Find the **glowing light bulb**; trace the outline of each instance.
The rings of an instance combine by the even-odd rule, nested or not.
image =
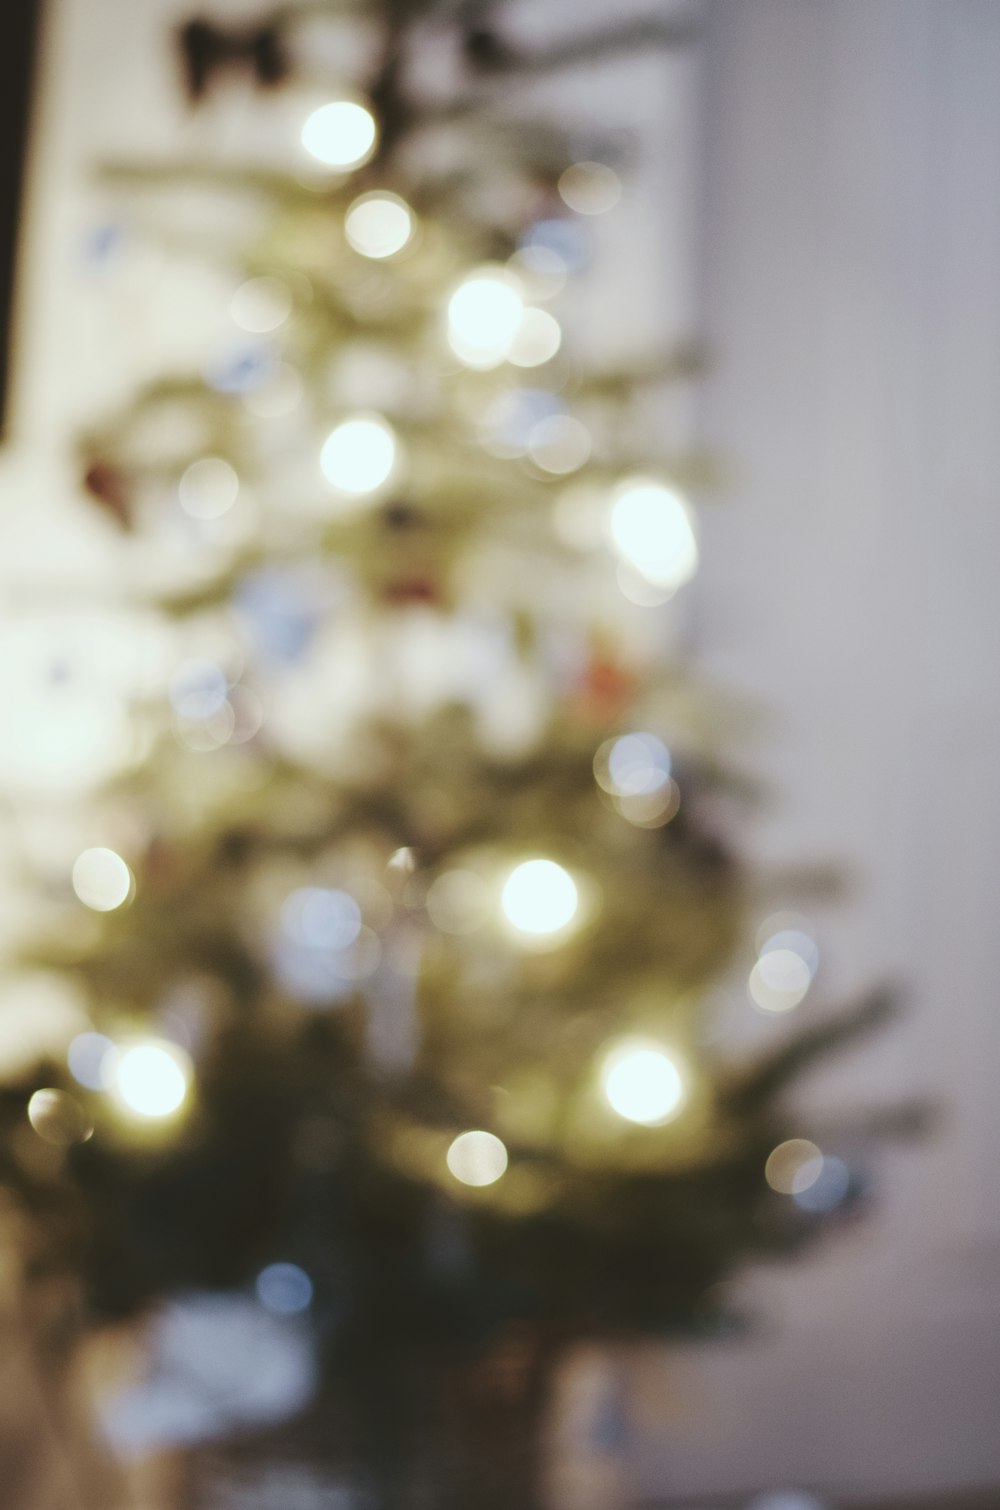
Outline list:
[[[377,125],[371,113],[359,103],[342,100],[325,104],[312,112],[304,123],[301,133],[302,145],[313,158],[327,166],[344,170],[351,170],[361,165],[372,155],[377,137]]]
[[[531,935],[543,936],[557,933],[566,928],[576,915],[579,901],[577,886],[570,875],[563,867],[548,859],[534,859],[522,863],[512,871],[503,887],[501,905],[508,922],[518,931]]]
[[[191,1071],[189,1059],[176,1045],[163,1041],[151,1041],[126,1048],[117,1054],[113,1068],[113,1086],[119,1098],[128,1109],[139,1116],[150,1119],[166,1118],[177,1112],[186,1100]]]
[[[624,1119],[647,1126],[662,1125],[678,1113],[685,1099],[685,1089],[680,1072],[675,1062],[658,1044],[633,1041],[616,1046],[604,1059],[601,1075],[605,1097],[614,1111]]]
[[[610,535],[619,555],[648,582],[672,593],[689,581],[697,569],[698,551],[689,507],[678,492],[659,482],[641,478],[633,478],[621,484],[615,493],[610,516]]]
[[[356,416],[342,423],[331,432],[323,446],[320,459],[321,469],[328,482],[340,491],[356,497],[376,493],[391,477],[397,462],[397,445],[395,435],[389,424],[378,414]]]
[[[115,910],[131,898],[134,881],[132,874],[126,862],[113,850],[101,847],[84,850],[74,863],[71,876],[73,889],[80,901],[93,910],[104,912]]]
[[[372,259],[382,259],[390,257],[402,250],[411,239],[414,229],[414,216],[408,205],[396,195],[385,192],[373,192],[360,196],[348,209],[345,221],[345,232],[349,243],[358,253]]]
[[[450,1172],[459,1182],[472,1187],[483,1187],[493,1184],[501,1178],[508,1166],[508,1156],[506,1148],[501,1140],[489,1132],[478,1130],[464,1132],[455,1138],[447,1151],[446,1160]]]
[[[469,367],[485,369],[497,366],[508,357],[516,340],[525,313],[521,287],[516,277],[503,267],[488,265],[471,275],[454,292],[448,304],[448,339],[452,349],[462,362]]]

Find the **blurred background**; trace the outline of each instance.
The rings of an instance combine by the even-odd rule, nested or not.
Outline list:
[[[701,566],[675,629],[700,673],[754,711],[738,736],[741,767],[760,775],[768,797],[743,820],[743,849],[766,868],[836,866],[847,881],[837,899],[810,904],[830,998],[850,997],[873,980],[899,984],[905,1010],[888,1030],[814,1075],[798,1092],[812,1112],[925,1097],[936,1109],[931,1135],[878,1153],[864,1217],[803,1259],[751,1266],[734,1282],[753,1326],[731,1339],[581,1348],[565,1380],[555,1432],[560,1503],[575,1507],[734,1506],[786,1510],[853,1505],[904,1510],[982,1510],[1000,1503],[1000,1133],[997,903],[1000,899],[1000,690],[995,577],[1000,551],[1000,8],[991,0],[708,0],[678,9],[696,33],[684,51],[605,64],[599,88],[562,80],[566,111],[641,134],[641,162],[616,228],[608,230],[577,314],[594,351],[614,353],[651,320],[667,341],[695,331],[708,352],[706,377],[674,400],[676,424],[718,460],[719,476],[701,516]],[[197,120],[185,110],[167,37],[190,11],[175,0],[49,0],[3,20],[5,211],[20,205],[17,278],[9,297],[5,448],[0,456],[0,587],[8,598],[34,583],[57,605],[62,583],[99,582],[112,567],[73,513],[71,438],[97,408],[116,401],[184,335],[148,322],[138,337],[127,313],[143,271],[120,272],[98,243],[103,209],[90,175],[101,158],[197,150],[210,133],[240,135],[245,101],[225,93]],[[24,1441],[35,1428],[14,1343],[0,1350],[0,1441]],[[533,0],[541,34],[601,17],[601,6]],[[11,1510],[71,1510],[72,1496],[5,1500]],[[257,14],[248,0],[218,0],[213,15],[238,21]],[[627,288],[614,273],[625,255],[632,270]],[[19,1030],[0,1023],[2,1052]],[[17,932],[16,897],[3,929]]]

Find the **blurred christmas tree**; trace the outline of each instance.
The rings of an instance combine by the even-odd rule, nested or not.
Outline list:
[[[752,1063],[705,1046],[710,994],[747,948],[748,919],[763,897],[720,836],[718,808],[735,783],[717,757],[699,690],[664,658],[657,612],[696,572],[696,517],[680,489],[699,475],[655,433],[664,386],[691,369],[682,352],[633,371],[594,371],[551,311],[582,252],[585,216],[612,208],[620,183],[598,136],[582,162],[556,120],[512,112],[510,86],[610,53],[683,41],[683,27],[655,17],[531,52],[509,40],[487,6],[444,0],[385,0],[369,5],[300,4],[239,33],[196,20],[180,36],[186,84],[195,103],[237,68],[271,90],[304,76],[320,100],[301,126],[302,157],[150,166],[113,173],[134,222],[213,265],[241,336],[196,374],[167,372],[85,443],[86,490],[124,539],[132,648],[143,664],[119,771],[90,810],[90,839],[68,875],[41,875],[47,910],[25,957],[82,988],[89,1020],[62,1063],[34,1060],[5,1090],[3,1180],[22,1217],[34,1272],[79,1272],[89,1317],[133,1315],[156,1298],[253,1287],[264,1312],[300,1318],[317,1360],[287,1391],[305,1409],[266,1451],[340,1464],[361,1505],[502,1507],[541,1504],[539,1428],[554,1367],[568,1343],[720,1325],[711,1288],[752,1256],[791,1249],[853,1203],[852,1171],[798,1135],[783,1093],[813,1057],[884,1015],[882,999],[790,1034]],[[161,1346],[183,1351],[183,1326],[236,1368],[173,1434],[194,1439],[255,1418],[244,1396],[277,1367],[238,1294],[223,1309],[166,1311]],[[795,921],[776,919],[760,938],[750,991],[761,1009],[779,1013],[803,1000],[815,971],[814,944]],[[118,705],[79,735],[92,752],[117,739]],[[128,657],[118,624],[93,654]],[[48,664],[56,699],[74,670]]]

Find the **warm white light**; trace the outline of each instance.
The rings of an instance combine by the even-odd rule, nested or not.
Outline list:
[[[328,437],[322,449],[320,463],[324,476],[338,490],[356,496],[377,492],[390,478],[396,463],[397,446],[394,431],[381,416],[373,414],[354,417],[337,426]]]
[[[513,365],[525,368],[539,366],[550,360],[558,352],[562,337],[561,327],[556,319],[547,311],[535,308],[526,308],[524,312],[509,352],[509,359]]]
[[[614,207],[621,195],[621,183],[614,171],[604,164],[596,162],[582,162],[565,169],[558,182],[558,190],[564,202],[579,214],[596,215],[604,213]]]
[[[501,903],[506,918],[518,931],[534,935],[546,935],[559,932],[569,924],[576,914],[579,900],[576,884],[564,868],[551,860],[533,859],[517,866],[510,874],[503,888]]]
[[[679,493],[660,482],[637,478],[621,484],[615,493],[610,518],[610,531],[613,542],[621,557],[644,578],[658,588],[675,592],[694,575],[698,562],[698,551],[689,507]]]
[[[452,295],[448,307],[448,339],[453,351],[467,366],[486,369],[499,365],[511,352],[523,319],[524,304],[519,281],[502,266],[487,266],[467,278]]]
[[[656,1045],[639,1042],[621,1044],[607,1055],[602,1068],[602,1079],[605,1096],[612,1109],[624,1119],[647,1126],[664,1124],[681,1109],[685,1094],[683,1082],[676,1064],[664,1050]]]
[[[101,847],[84,850],[74,863],[72,871],[72,886],[79,900],[92,910],[104,912],[113,910],[124,904],[132,895],[133,877],[127,863],[113,850]]]
[[[124,1049],[116,1058],[113,1073],[115,1090],[128,1109],[142,1117],[156,1119],[168,1117],[178,1110],[186,1099],[190,1074],[189,1060],[179,1048],[167,1042],[147,1042]]]
[[[501,1140],[489,1132],[474,1129],[459,1135],[451,1144],[445,1158],[451,1174],[461,1183],[475,1187],[482,1187],[495,1183],[504,1173],[508,1164],[507,1150]]]
[[[384,259],[392,256],[404,248],[410,240],[414,230],[414,217],[408,205],[396,195],[384,192],[373,192],[361,196],[348,209],[345,221],[345,232],[350,245],[360,254],[373,259]]]
[[[307,152],[326,166],[347,170],[360,166],[372,154],[377,136],[376,122],[370,112],[360,104],[350,101],[338,101],[325,104],[311,113],[301,130],[301,141]]]
[[[217,457],[205,457],[191,464],[182,475],[178,489],[181,506],[189,516],[200,519],[213,519],[227,512],[235,502],[239,492],[239,478],[233,467],[224,459]]]
[[[262,334],[275,330],[288,319],[293,307],[291,291],[283,280],[274,276],[264,275],[247,280],[235,292],[230,303],[230,312],[235,323],[248,332]]]
[[[87,1141],[93,1132],[93,1126],[79,1102],[73,1097],[58,1089],[47,1088],[36,1091],[29,1100],[27,1110],[28,1119],[36,1134],[44,1141],[59,1147],[67,1147],[75,1143]]]

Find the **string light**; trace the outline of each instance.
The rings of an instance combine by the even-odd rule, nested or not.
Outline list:
[[[453,351],[466,366],[487,369],[497,366],[508,357],[517,337],[524,313],[523,295],[518,279],[502,265],[487,265],[465,279],[453,293],[448,305],[448,340]]]
[[[83,904],[94,911],[106,912],[115,910],[129,900],[133,892],[134,879],[126,862],[113,850],[101,846],[84,850],[74,862],[71,878],[74,892]]]
[[[164,1041],[148,1041],[115,1052],[111,1073],[112,1086],[119,1099],[128,1110],[145,1119],[158,1120],[170,1117],[180,1109],[187,1098],[191,1073],[189,1057],[175,1044]]]
[[[449,1146],[446,1157],[447,1166],[453,1177],[461,1183],[473,1187],[483,1187],[496,1183],[504,1174],[508,1165],[507,1149],[501,1140],[491,1133],[479,1129],[459,1134]]]
[[[302,145],[311,156],[326,166],[344,170],[352,170],[363,164],[373,153],[377,138],[377,126],[374,118],[364,106],[354,101],[341,100],[325,104],[312,112],[304,123],[301,133]]]
[[[386,192],[371,192],[360,197],[349,207],[345,220],[345,232],[349,243],[359,254],[372,259],[381,260],[395,255],[410,242],[414,229],[414,216],[408,205],[399,196]]]
[[[343,422],[332,431],[323,446],[320,459],[321,469],[328,482],[341,492],[358,497],[375,493],[387,483],[396,468],[398,450],[394,430],[379,414],[358,415]]]
[[[615,489],[610,517],[610,531],[613,544],[624,561],[655,587],[672,593],[689,581],[697,569],[698,551],[690,509],[679,493],[659,481],[633,477]]]
[[[546,936],[563,932],[577,915],[579,899],[577,887],[572,877],[562,866],[550,860],[539,858],[520,863],[510,874],[503,888],[501,899],[502,909],[509,923],[518,931],[529,935]]]
[[[608,1053],[602,1064],[601,1077],[605,1097],[613,1110],[624,1119],[646,1126],[663,1125],[679,1112],[685,1099],[685,1087],[679,1070],[673,1059],[657,1044],[634,1039],[618,1045]]]

